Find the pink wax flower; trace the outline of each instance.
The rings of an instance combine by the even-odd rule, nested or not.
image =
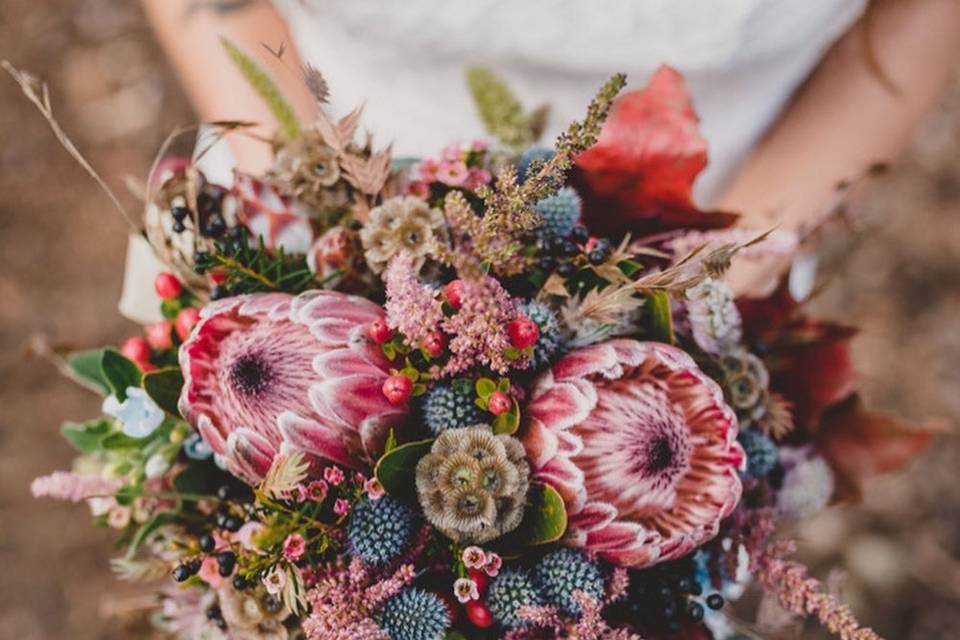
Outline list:
[[[472,578],[459,578],[454,583],[454,593],[458,601],[463,604],[473,600],[479,600],[480,596],[477,584]]]
[[[263,479],[281,445],[351,468],[360,468],[364,461],[377,460],[389,430],[403,420],[405,409],[391,405],[380,391],[390,366],[380,349],[366,338],[365,332],[373,320],[384,320],[384,313],[376,304],[361,298],[330,291],[311,291],[295,296],[277,293],[237,296],[210,303],[202,310],[201,321],[179,351],[185,382],[179,404],[180,411],[216,453],[224,457],[229,471],[253,484]]]
[[[491,552],[487,554],[487,561],[483,568],[484,571],[488,576],[493,577],[497,576],[502,566],[502,558],[496,553]]]
[[[435,182],[439,179],[440,163],[434,159],[423,159],[418,165],[417,172],[421,180],[425,183]]]
[[[236,540],[246,549],[252,551],[257,550],[257,546],[255,542],[255,537],[262,533],[265,529],[265,525],[259,522],[253,521],[249,521],[242,526],[236,534]],[[219,544],[217,548],[219,549]]]
[[[741,484],[737,472],[745,457],[737,441],[737,423],[734,413],[724,402],[721,389],[698,368],[691,357],[679,349],[665,344],[619,339],[580,349],[565,356],[534,382],[525,416],[524,441],[535,479],[558,489],[567,506],[569,518],[567,542],[593,552],[621,566],[641,567],[680,557],[716,536],[721,520],[731,513],[741,497]]]
[[[465,566],[469,569],[482,569],[487,562],[488,558],[484,550],[477,546],[470,546],[465,548],[462,554],[462,560]]]
[[[292,562],[297,560],[305,554],[306,544],[302,535],[298,534],[291,534],[284,540],[283,547],[283,557],[287,560]]]
[[[324,479],[330,484],[334,486],[339,486],[344,481],[345,477],[344,473],[340,468],[333,466],[328,466],[323,470]]]
[[[279,565],[275,565],[261,580],[267,592],[273,595],[278,595],[282,593],[287,581],[286,573]]]
[[[463,146],[459,143],[454,143],[447,146],[442,150],[441,155],[442,160],[449,162],[455,162],[462,161],[465,155]]]
[[[385,490],[383,486],[377,478],[373,477],[368,480],[364,483],[364,491],[371,500],[378,500],[385,495]]]
[[[486,140],[478,139],[474,139],[471,146],[473,152],[484,152],[489,150],[489,144]]]
[[[454,162],[446,161],[441,163],[438,176],[438,180],[449,186],[460,186],[464,184],[469,175],[469,171],[466,165],[463,161],[456,161]]]
[[[340,498],[335,501],[333,509],[335,514],[340,515],[346,515],[350,510],[351,506],[349,501],[342,498]]]
[[[326,497],[328,493],[328,484],[323,480],[316,480],[309,483],[305,489],[305,499],[317,502],[322,502]]]
[[[492,176],[490,172],[484,169],[479,169],[475,168],[470,170],[465,184],[466,188],[474,191],[482,186],[489,185],[492,179]]]
[[[406,190],[408,194],[423,200],[427,200],[430,195],[430,187],[428,182],[417,180],[419,181],[410,182],[407,186]]]
[[[215,556],[207,556],[202,562],[198,575],[201,579],[215,589],[219,588],[224,583],[224,578],[219,573],[219,565]]]

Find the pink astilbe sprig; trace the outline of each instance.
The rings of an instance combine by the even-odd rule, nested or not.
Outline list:
[[[786,559],[795,552],[795,543],[787,541],[770,544],[758,558],[757,575],[762,586],[770,593],[775,594],[781,606],[792,613],[799,615],[814,615],[829,630],[844,640],[882,640],[872,629],[861,626],[847,605],[843,604],[834,596],[826,592],[821,582],[809,576],[805,566],[797,562]]]
[[[122,481],[118,479],[106,479],[93,475],[86,475],[62,471],[56,471],[51,474],[34,479],[31,485],[31,492],[34,498],[47,497],[76,503],[89,498],[111,496],[122,486]]]
[[[419,279],[414,256],[405,250],[391,259],[383,275],[386,288],[386,317],[388,326],[404,335],[411,346],[416,346],[426,338],[427,334],[435,330],[444,319],[439,292],[431,287],[422,283]]]
[[[312,573],[309,580],[311,585],[306,597],[312,612],[303,623],[302,628],[308,640],[389,640],[389,635],[379,627],[373,618],[373,614],[390,598],[398,593],[414,579],[415,568],[407,563],[388,576],[364,566],[357,558],[346,564],[342,561],[325,566]]]
[[[564,638],[568,640],[643,640],[641,637],[625,629],[616,629],[609,626],[602,616],[603,602],[582,591],[573,591],[572,597],[580,608],[580,615],[574,619],[563,615],[553,606],[522,606],[517,609],[517,615],[526,625],[508,631],[504,636],[504,640],[543,640]]]
[[[477,366],[486,366],[501,374],[505,374],[513,367],[526,368],[526,359],[508,360],[504,353],[511,345],[506,329],[507,324],[515,318],[517,313],[515,302],[495,278],[487,276],[480,276],[476,278],[463,279],[462,306],[456,314],[444,319],[443,330],[454,336],[450,342],[449,349],[453,355],[444,368],[442,374],[453,375]]]

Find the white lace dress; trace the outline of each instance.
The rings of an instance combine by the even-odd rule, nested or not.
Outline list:
[[[404,0],[397,2],[357,0],[274,0],[288,22],[299,53],[323,72],[331,86],[333,111],[342,113],[361,103],[366,103],[364,123],[382,142],[393,141],[396,155],[422,156],[435,153],[451,141],[483,135],[464,84],[464,68],[484,64],[506,78],[529,107],[547,102],[552,108],[549,135],[555,135],[573,119],[581,117],[586,104],[605,79],[616,70],[627,73],[630,87],[640,87],[659,65],[667,63],[684,73],[710,147],[710,166],[696,184],[701,204],[709,203],[830,46],[863,12],[866,0],[467,0]]]

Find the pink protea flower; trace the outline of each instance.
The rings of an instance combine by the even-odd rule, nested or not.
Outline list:
[[[594,552],[619,565],[640,567],[679,557],[715,536],[721,519],[727,516],[740,500],[741,486],[737,472],[745,457],[736,439],[738,427],[734,413],[724,402],[722,392],[683,351],[666,344],[619,339],[577,350],[565,356],[533,383],[523,438],[535,479],[550,484],[562,494],[569,514],[568,543]]]
[[[180,365],[186,379],[178,406],[183,416],[196,428],[214,451],[225,458],[231,472],[252,483],[263,478],[278,450],[299,450],[350,468],[359,468],[363,459],[376,459],[388,431],[402,422],[404,409],[390,404],[380,391],[390,366],[379,348],[365,337],[370,323],[384,317],[382,309],[368,300],[331,291],[311,291],[295,296],[284,294],[256,294],[229,298],[206,305],[192,335],[180,348]]]

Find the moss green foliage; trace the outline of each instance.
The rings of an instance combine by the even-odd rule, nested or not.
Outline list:
[[[249,56],[229,40],[222,38],[221,42],[228,56],[249,84],[265,103],[278,123],[280,136],[284,142],[289,142],[301,137],[301,127],[298,119],[293,109],[269,75]]]
[[[472,67],[467,72],[467,82],[482,121],[488,132],[504,144],[518,151],[527,147],[538,139],[542,130],[546,113],[543,108],[527,113],[518,99],[506,83],[491,71],[480,67]]]

